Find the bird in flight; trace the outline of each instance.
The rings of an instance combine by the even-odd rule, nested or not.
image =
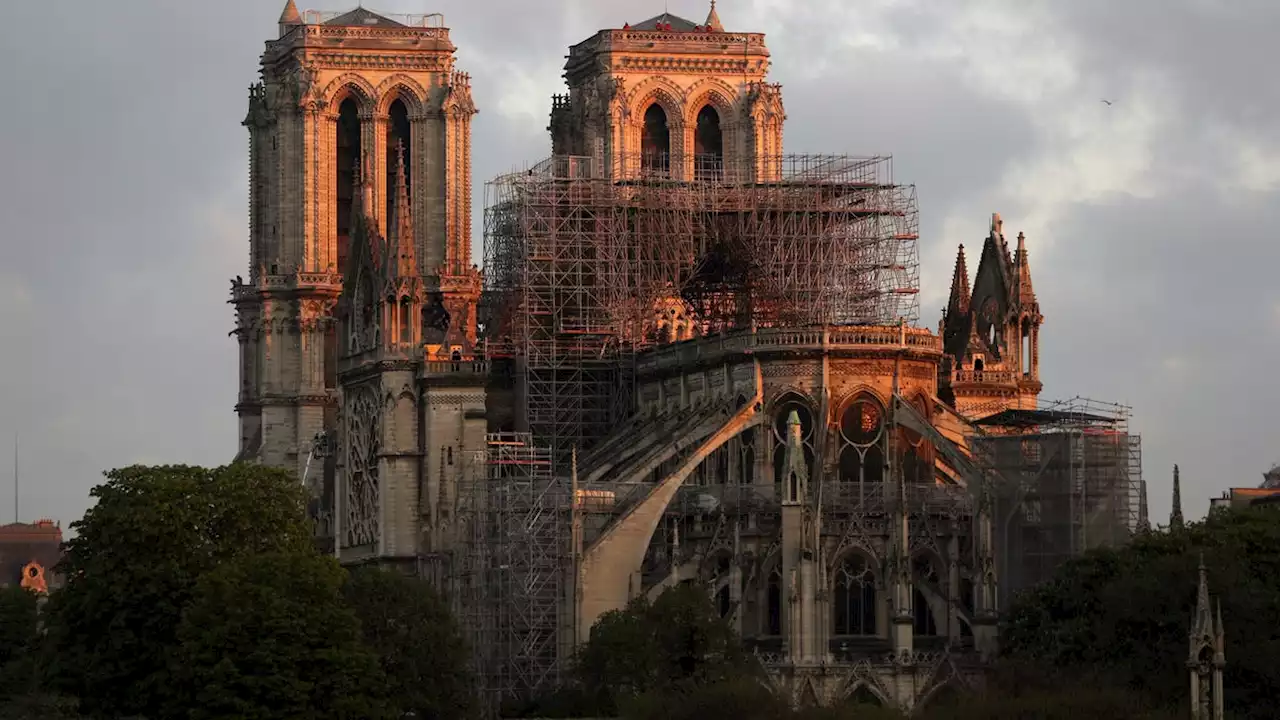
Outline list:
[[[1106,105],[1109,106],[1113,105],[1112,101],[1106,100],[1108,99],[1102,99],[1101,102]]]

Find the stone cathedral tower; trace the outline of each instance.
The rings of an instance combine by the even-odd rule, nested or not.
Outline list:
[[[703,25],[666,13],[618,30],[604,30],[571,48],[564,72],[570,93],[554,97],[550,129],[554,155],[590,156],[603,160],[606,176],[625,179],[652,169],[678,179],[709,179],[716,173],[741,175],[728,179],[770,179],[779,175],[784,119],[780,85],[766,81],[771,58],[762,33],[725,32],[713,3]]]
[[[334,313],[352,258],[357,205],[369,220],[368,235],[406,244],[412,272],[424,287],[422,342],[448,355],[466,354],[475,341],[475,310],[480,292],[480,275],[471,262],[470,131],[474,112],[468,76],[454,68],[455,48],[439,16],[388,17],[360,8],[344,13],[299,12],[293,0],[286,1],[276,39],[268,41],[261,59],[261,81],[251,87],[245,124],[250,134],[250,258],[247,281],[237,276],[232,289],[240,351],[239,458],[303,471],[315,437],[338,426],[340,365],[345,354]],[[397,149],[402,149],[404,197],[409,217],[396,217]]]

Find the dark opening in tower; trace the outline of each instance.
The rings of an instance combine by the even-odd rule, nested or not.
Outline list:
[[[385,151],[386,163],[386,204],[384,217],[388,219],[386,226],[388,234],[394,232],[400,219],[395,216],[396,190],[396,177],[402,148],[405,162],[405,185],[410,197],[412,185],[410,127],[407,108],[402,100],[397,99],[389,106],[389,121],[386,126]]]
[[[355,101],[349,98],[340,103],[336,131],[336,193],[337,197],[336,220],[336,236],[337,272],[346,273],[352,223],[352,207],[355,195],[355,183],[361,157],[361,131],[358,107]]]
[[[666,111],[657,103],[652,103],[644,113],[644,124],[641,143],[642,161],[642,166],[645,170],[664,171],[669,170],[670,142],[670,133]]]
[[[702,180],[718,179],[722,173],[723,161],[723,136],[718,112],[710,105],[706,105],[698,112],[694,140],[694,164],[695,178]]]

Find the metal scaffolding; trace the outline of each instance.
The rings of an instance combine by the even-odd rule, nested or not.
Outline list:
[[[488,335],[490,353],[512,355],[520,361],[527,427],[540,441],[551,445],[559,470],[567,471],[569,447],[590,448],[630,405],[622,369],[629,354],[664,339],[674,340],[748,327],[885,324],[918,319],[918,215],[914,187],[894,185],[889,157],[795,155],[750,159],[740,166],[717,157],[694,156],[665,162],[623,156],[608,164],[600,158],[559,156],[488,182],[485,219],[486,289],[497,305]]]
[[[1139,529],[1147,511],[1142,502],[1141,437],[1128,431],[1129,407],[1079,398],[1042,405],[1036,410],[1009,409],[975,422],[992,433],[973,440],[1003,480],[996,497],[996,540],[1001,550],[998,559],[1002,607],[1016,592],[1048,579],[1063,562],[1096,547],[1115,547],[1128,541]]]
[[[458,588],[459,610],[472,651],[475,669],[480,677],[483,701],[494,711],[502,701],[525,698],[560,682],[559,642],[562,623],[564,566],[569,553],[567,489],[552,475],[550,451],[535,445],[527,433],[500,433],[487,436],[486,451],[472,460],[485,463],[485,472],[470,474],[474,480],[459,484],[458,525],[460,531]]]

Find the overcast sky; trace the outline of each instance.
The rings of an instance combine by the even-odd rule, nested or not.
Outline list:
[[[977,251],[993,211],[1002,213],[1009,238],[1024,230],[1043,314],[1042,367],[1046,398],[1093,397],[1134,406],[1155,522],[1167,520],[1172,464],[1181,464],[1186,513],[1202,516],[1209,497],[1232,485],[1255,485],[1280,454],[1280,281],[1280,83],[1274,80],[1280,6],[1275,0],[720,0],[719,13],[727,29],[765,32],[774,59],[773,80],[783,83],[788,152],[893,153],[897,180],[918,185],[922,223],[922,324],[935,328],[961,241]],[[9,3],[0,30],[0,244],[0,522],[12,519],[12,436],[21,436],[22,517],[79,518],[103,469],[133,463],[223,464],[236,451],[236,352],[227,278],[247,272],[247,131],[240,126],[264,41],[273,36],[283,0],[129,0],[106,5],[82,2]],[[476,183],[549,152],[546,122],[567,47],[601,28],[642,20],[663,10],[663,3],[613,0],[381,0],[375,11],[444,13],[481,110],[474,127]],[[669,0],[670,11],[701,22],[706,0]]]

